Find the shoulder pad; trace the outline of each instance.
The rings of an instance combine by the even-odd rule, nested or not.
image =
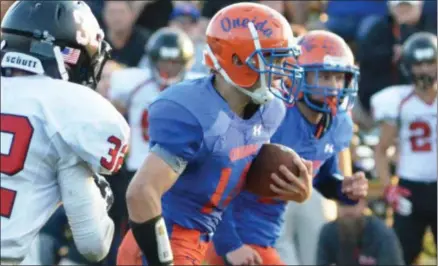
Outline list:
[[[205,131],[209,128],[214,121],[213,120],[223,108],[219,103],[216,96],[212,94],[210,89],[206,86],[210,86],[210,77],[201,78],[201,79],[190,80],[186,80],[171,86],[161,93],[157,100],[160,99],[164,99],[172,101],[184,107],[192,114],[193,114],[202,126]],[[206,109],[206,102],[210,106]]]

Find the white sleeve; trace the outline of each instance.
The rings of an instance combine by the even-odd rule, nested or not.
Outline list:
[[[102,260],[108,253],[112,242],[114,231],[114,223],[108,215],[106,209],[106,204],[93,180],[93,173],[85,162],[81,162],[72,166],[63,169],[59,169],[58,176],[58,181],[61,193],[63,203],[76,246],[81,254],[88,260],[94,262]]]
[[[64,130],[61,134],[64,140],[71,148],[76,155],[89,164],[89,165],[96,173],[109,174],[117,172],[121,166],[128,148],[129,134],[129,126],[123,121],[124,126],[118,126],[117,124],[105,123],[105,121],[96,119],[96,123],[84,123]]]
[[[70,119],[71,123],[60,129],[59,133],[65,143],[70,147],[72,151],[90,166],[96,173],[109,174],[117,172],[121,166],[128,148],[130,133],[130,128],[123,116],[106,100],[99,96],[91,102],[92,106],[87,106],[76,112]],[[69,156],[67,152],[65,155]]]

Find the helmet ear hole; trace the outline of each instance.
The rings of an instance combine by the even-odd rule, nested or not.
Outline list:
[[[242,66],[243,64],[243,63],[237,55],[238,54],[233,54],[232,57],[232,63],[237,66]]]

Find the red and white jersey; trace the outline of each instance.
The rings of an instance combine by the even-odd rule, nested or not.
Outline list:
[[[397,125],[399,129],[398,141],[399,159],[397,169],[397,175],[402,178],[417,181],[428,182],[437,180],[437,100],[431,103],[426,103],[418,97],[412,85],[403,85],[401,86],[393,86],[385,89],[372,97],[371,101],[373,109],[374,116],[376,120],[384,120],[391,121]]]
[[[64,198],[62,182],[83,182],[86,186],[92,178],[86,179],[88,174],[94,172],[108,174],[118,170],[122,164],[129,140],[129,127],[120,113],[107,100],[91,89],[83,86],[43,76],[28,76],[24,77],[1,77],[1,246],[1,258],[21,259],[26,255],[31,244],[37,233]],[[63,171],[80,164],[89,171],[79,181],[58,179]],[[86,200],[84,195],[89,192],[96,196],[97,187],[91,187],[90,191],[69,191],[78,200]]]
[[[149,69],[137,68],[130,68],[118,71],[112,74],[109,92],[109,99],[114,102],[123,107],[127,110],[127,117],[131,130],[131,137],[130,150],[126,160],[126,166],[129,171],[136,171],[142,164],[148,153],[149,149],[148,122],[148,107],[158,96],[163,89],[154,79],[152,73]],[[185,79],[195,79],[204,76],[204,74],[191,72],[187,72]]]

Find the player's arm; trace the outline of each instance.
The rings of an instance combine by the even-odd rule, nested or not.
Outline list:
[[[222,217],[222,221],[218,226],[215,234],[213,238],[213,242],[217,255],[221,256],[225,262],[229,265],[258,265],[262,264],[262,260],[259,254],[253,249],[241,241],[240,237],[237,232],[235,225],[235,221],[233,213],[233,202],[227,208]]]
[[[80,111],[73,116],[66,116],[62,109],[51,114],[52,121],[47,125],[57,125],[56,128],[47,127],[47,132],[51,133],[51,139],[59,157],[57,164],[58,182],[64,207],[70,224],[74,239],[79,251],[90,261],[98,261],[103,259],[108,252],[112,241],[114,230],[114,225],[107,213],[111,202],[107,201],[112,194],[106,181],[94,173],[110,174],[117,171],[122,163],[129,139],[129,127],[124,119],[109,102],[87,88],[78,88],[79,96],[83,96],[88,101]],[[72,98],[71,102],[62,104],[66,105],[77,102],[77,98]]]
[[[233,208],[232,203],[227,207],[225,212],[223,213],[221,222],[218,226],[216,231],[217,233],[213,236],[213,241],[216,251],[219,256],[225,256],[229,252],[240,248],[243,244],[237,232],[235,227],[235,223],[233,215]]]
[[[390,146],[394,144],[394,139],[398,138],[397,137],[398,131],[396,124],[394,123],[384,121],[380,123],[380,133],[379,142],[375,148],[375,153],[376,171],[378,176],[379,176],[382,183],[385,187],[389,185],[391,181],[391,177],[389,161],[387,154],[387,151]]]
[[[174,102],[163,99],[152,104],[149,109],[149,131],[151,147],[151,151],[129,184],[126,196],[130,221],[133,234],[138,244],[150,265],[168,265],[172,263],[173,258],[164,221],[162,217],[161,198],[164,193],[170,189],[190,161],[194,158],[201,147],[203,138],[203,131],[197,119],[184,107]]]
[[[107,203],[103,198],[93,179],[93,173],[89,166],[84,162],[80,160],[79,162],[71,166],[59,168],[58,175],[58,181],[63,203],[73,236],[74,241],[80,253],[88,260],[92,262],[96,262],[105,258],[109,251],[112,242],[114,231],[114,224],[107,212]]]
[[[345,148],[345,149],[338,153],[339,163],[339,167],[340,171],[343,175],[344,176],[351,176],[353,175],[352,162],[351,152],[350,148]]]
[[[344,180],[344,176],[341,174],[341,170],[339,167],[339,155],[333,155],[322,165],[320,170],[313,180],[313,187],[321,193],[325,198],[331,199],[338,200],[346,204],[356,204],[357,202],[350,199],[342,192],[342,184]]]

